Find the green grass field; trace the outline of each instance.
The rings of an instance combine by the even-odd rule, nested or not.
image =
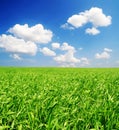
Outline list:
[[[0,130],[119,130],[119,69],[97,69],[63,68],[7,68],[1,67],[0,70]]]

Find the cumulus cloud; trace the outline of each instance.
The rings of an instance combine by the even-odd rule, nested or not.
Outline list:
[[[97,7],[93,7],[90,9],[85,11],[78,14],[72,15],[72,16],[68,18],[67,23],[64,25],[68,25],[66,27],[70,25],[71,25],[76,28],[78,28],[83,26],[88,23],[91,23],[92,24],[92,28],[90,28],[86,29],[86,33],[94,35],[99,34],[99,30],[96,28],[101,27],[105,27],[110,25],[111,23],[111,18],[112,20],[111,16],[107,16],[104,14],[102,9]],[[65,26],[64,27],[65,29]]]
[[[69,51],[63,55],[61,55],[54,57],[54,60],[58,62],[59,63],[79,63],[80,61],[80,60],[74,57],[74,52],[70,51]]]
[[[96,53],[95,56],[96,59],[109,59],[110,57],[110,52],[112,52],[112,50],[107,48],[104,48],[104,51],[101,53]]]
[[[96,27],[100,26],[104,27],[102,26],[109,26],[111,23],[111,16],[107,16],[104,14],[102,9],[100,8],[94,7],[89,10],[85,12],[85,14],[88,18],[88,21],[92,23],[94,27],[95,26]]]
[[[104,51],[108,52],[112,52],[112,49],[104,48]]]
[[[110,54],[106,52],[102,52],[101,54],[98,53],[95,55],[96,59],[109,59],[110,58]]]
[[[82,65],[89,65],[90,63],[88,59],[89,58],[83,57],[80,59],[82,63]]]
[[[0,48],[2,48],[6,50],[4,51],[15,53],[20,53],[32,55],[35,55],[37,51],[37,47],[36,44],[30,41],[24,41],[23,39],[19,39],[11,35],[8,35],[4,34],[0,36]]]
[[[74,56],[74,54],[76,51],[74,47],[65,42],[61,45],[60,46],[58,49],[62,50],[60,51],[65,51],[65,53],[63,54],[58,55],[54,57],[54,59],[58,64],[59,62],[60,66],[64,66],[67,67],[72,66],[72,67],[76,65],[78,63],[80,63],[80,59],[79,59]]]
[[[71,16],[67,21],[67,22],[76,28],[82,27],[82,26],[88,22],[88,18],[84,15],[86,13],[81,12],[83,13],[79,13],[81,14]]]
[[[44,28],[42,24],[37,24],[33,26],[29,27],[28,24],[20,25],[21,24],[16,24],[11,28],[7,31],[11,34],[8,35],[4,34],[0,35],[0,48],[2,48],[7,52],[13,53],[9,56],[17,60],[21,60],[21,56],[20,58],[19,54],[24,54],[33,55],[31,56],[36,55],[38,49],[37,48],[37,43],[45,44],[51,41],[53,36],[53,35],[52,31]],[[54,55],[55,57],[55,53],[47,48],[42,48],[44,49],[40,51],[46,55]]]
[[[53,49],[59,49],[60,47],[60,43],[55,43],[57,42],[51,44],[51,45]]]
[[[51,45],[53,49],[59,49],[63,51],[70,51],[70,50],[75,52],[75,48],[67,43],[65,41],[64,44],[63,42],[61,46],[60,43],[52,43],[52,45]]]
[[[55,52],[46,47],[45,47],[41,49],[40,47],[40,52],[41,52],[46,56],[55,56],[57,54]]]
[[[70,51],[75,52],[75,48],[74,47],[69,45],[68,43],[64,42],[60,48],[61,50],[66,51]]]
[[[88,28],[86,29],[86,33],[92,35],[96,35],[100,33],[100,31],[94,27],[92,28]]]
[[[17,54],[11,54],[10,57],[16,60],[22,60],[22,58]]]
[[[80,65],[78,64],[82,64],[83,66],[88,65],[89,65],[89,60],[85,57],[81,58],[77,58],[75,57],[76,49],[72,46],[65,42],[61,44],[56,42],[51,44],[52,49],[58,49],[60,52],[60,54],[57,54],[53,51],[46,47],[45,47],[41,49],[40,47],[40,52],[44,54],[46,56],[53,56],[53,60],[57,63],[60,65],[58,66],[65,67],[75,67]],[[80,48],[81,50],[83,49],[81,48]]]
[[[57,55],[53,58],[55,62],[56,61],[61,67],[75,67],[80,65],[85,66],[85,65],[89,65],[89,61],[86,57],[78,58],[75,57],[76,49],[72,46],[65,42],[61,44],[60,43],[56,44],[58,43],[51,45],[54,47],[58,49],[62,52],[65,52],[63,54]],[[84,48],[79,48],[79,50],[81,50]]]
[[[74,30],[75,29],[72,25],[71,27],[68,23],[64,23],[66,24],[61,25],[61,28],[65,29]]]
[[[53,34],[51,30],[44,29],[43,25],[42,24],[38,24],[34,26],[30,27],[29,28],[28,24],[20,25],[21,24],[17,24],[13,26],[13,27],[8,30],[8,32],[12,33],[15,37],[21,38],[25,40],[26,41],[32,41],[32,42],[45,44],[51,41],[52,39]]]

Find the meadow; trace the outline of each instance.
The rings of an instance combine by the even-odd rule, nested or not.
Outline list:
[[[104,68],[100,69],[86,68],[27,68],[1,67],[0,70],[0,130],[119,130],[119,68]]]

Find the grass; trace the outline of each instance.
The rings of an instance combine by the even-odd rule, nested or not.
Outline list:
[[[7,68],[1,67],[0,70],[0,130],[119,130],[119,69],[96,69],[62,68]]]

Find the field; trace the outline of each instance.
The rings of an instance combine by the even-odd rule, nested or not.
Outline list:
[[[8,67],[10,68],[1,67],[0,70],[0,130],[119,130],[119,68],[111,69],[100,69],[68,68],[18,68]]]

